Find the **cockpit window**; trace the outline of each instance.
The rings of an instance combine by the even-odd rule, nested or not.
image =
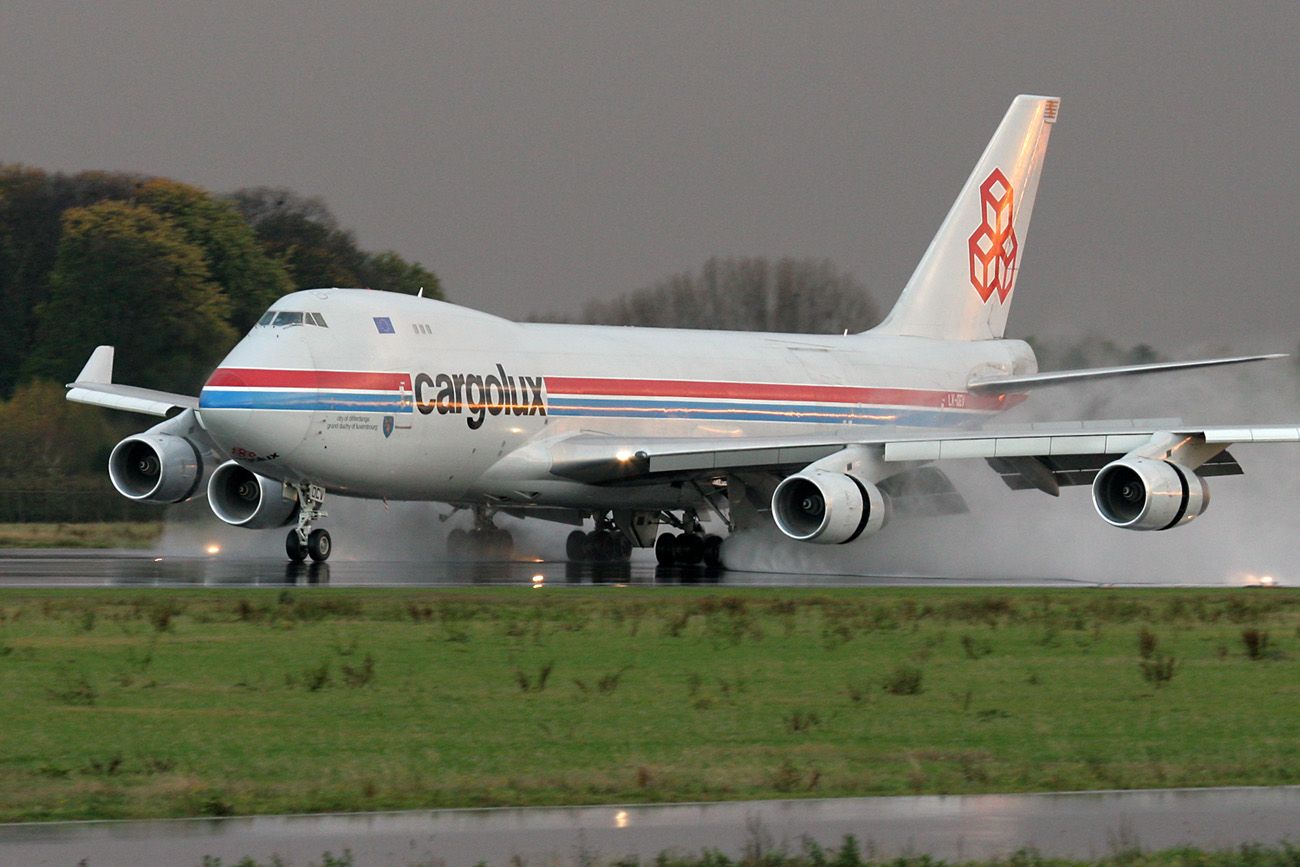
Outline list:
[[[304,325],[322,327],[328,327],[322,315],[316,312],[285,311],[269,310],[256,322],[258,327],[285,327],[299,325]]]

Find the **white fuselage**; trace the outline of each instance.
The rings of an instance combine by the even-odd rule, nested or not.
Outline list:
[[[815,434],[853,424],[894,430],[972,427],[1012,402],[1003,396],[975,396],[965,389],[972,376],[1023,374],[1037,369],[1031,348],[1019,340],[955,341],[866,334],[833,336],[518,323],[434,300],[367,290],[327,289],[294,293],[277,301],[272,312],[304,313],[304,324],[259,324],[234,348],[202,390],[199,419],[223,453],[261,475],[293,482],[311,482],[334,492],[374,498],[597,508],[676,508],[692,498],[670,484],[610,489],[551,477],[545,464],[502,460],[524,448],[579,432],[616,436],[717,438]]]

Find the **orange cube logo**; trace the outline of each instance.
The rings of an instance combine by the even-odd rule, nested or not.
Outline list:
[[[1018,246],[1013,223],[1013,188],[1003,173],[996,167],[980,187],[982,223],[970,237],[968,243],[971,281],[982,301],[987,302],[995,292],[1004,303],[1012,290],[1015,275]]]

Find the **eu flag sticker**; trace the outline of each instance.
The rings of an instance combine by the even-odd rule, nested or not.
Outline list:
[[[373,317],[373,320],[379,333],[384,334],[395,334],[395,329],[389,317]]]

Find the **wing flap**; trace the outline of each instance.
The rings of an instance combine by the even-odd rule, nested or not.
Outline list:
[[[1245,428],[1210,428],[1203,432],[1207,443],[1263,443],[1300,442],[1300,427],[1284,426],[1262,426]]]

